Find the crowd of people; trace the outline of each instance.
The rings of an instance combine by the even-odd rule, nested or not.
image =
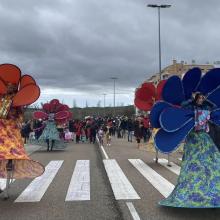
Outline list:
[[[148,115],[143,115],[138,117],[130,118],[126,116],[108,117],[92,117],[88,116],[83,120],[75,119],[77,120],[70,120],[62,125],[57,125],[57,129],[59,132],[60,138],[66,142],[74,141],[76,143],[96,143],[96,136],[102,144],[106,143],[107,147],[111,145],[111,137],[114,136],[118,138],[127,138],[128,142],[136,140],[139,148],[142,141],[147,142],[151,135],[151,131],[149,119]],[[42,133],[45,126],[44,121],[32,119],[23,123],[21,133],[25,143],[28,141],[32,142],[32,140],[38,140]]]

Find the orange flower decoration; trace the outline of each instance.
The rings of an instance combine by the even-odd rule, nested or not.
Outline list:
[[[40,94],[40,89],[33,78],[29,75],[25,75],[21,76],[21,70],[16,66],[12,64],[1,64],[0,67],[0,95],[6,95],[8,92],[8,87],[9,85],[13,85],[15,89],[15,92],[12,99],[12,106],[15,107],[23,106],[32,104],[33,103],[39,98]]]

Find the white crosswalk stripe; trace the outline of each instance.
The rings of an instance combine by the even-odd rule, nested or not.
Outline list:
[[[90,165],[89,160],[77,160],[75,167],[70,184],[68,190],[65,201],[73,201],[90,200]]]
[[[169,166],[168,165],[168,160],[163,158],[159,158],[158,161],[158,163],[167,169],[174,173],[178,175],[180,174],[180,170],[181,168],[179,166],[172,162],[170,162],[171,167]]]
[[[129,159],[129,161],[144,177],[160,192],[164,197],[168,197],[173,190],[174,189],[174,185],[167,180],[142,161],[143,160],[137,159]]]
[[[21,194],[15,201],[16,202],[39,202],[45,193],[51,183],[56,175],[61,166],[62,166],[63,160],[59,160],[55,161],[52,161],[46,166],[44,174],[34,179],[29,185]]]
[[[41,146],[34,145],[28,144],[24,144],[26,153],[28,154],[26,155],[29,155],[38,150],[43,147]],[[1,190],[5,190],[6,186],[6,181],[8,181],[4,178],[0,178],[0,188]],[[15,180],[16,179],[12,179],[10,183],[10,184],[14,182]]]
[[[105,168],[106,171],[116,200],[135,199],[140,199],[139,195],[137,193],[125,175],[121,169],[115,159],[108,160],[103,160]]]
[[[91,186],[90,173],[90,160],[77,160],[72,175],[67,192],[66,196],[65,201],[89,201],[91,198],[91,194],[90,190]],[[50,161],[46,167],[45,172],[42,176],[35,178],[26,188],[14,202],[39,202],[42,198],[48,189],[53,180],[55,182],[55,177],[59,171],[64,161],[62,160],[58,160],[54,161]],[[129,176],[126,176],[115,159],[109,159],[107,160],[103,160],[104,166],[116,200],[122,200],[141,199],[129,180],[128,181]],[[131,164],[152,184],[154,188],[158,191],[165,197],[169,196],[169,194],[174,190],[174,185],[167,180],[141,160],[139,159],[128,159]],[[180,167],[175,164],[171,162],[172,167],[167,166],[167,160],[159,157],[158,163],[170,171],[179,176],[180,171]],[[0,186],[5,187],[5,180],[0,180]]]

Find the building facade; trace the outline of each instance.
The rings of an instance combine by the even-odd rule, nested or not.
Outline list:
[[[196,64],[193,60],[191,64],[187,64],[186,62],[182,61],[179,63],[178,64],[177,60],[173,60],[173,63],[170,65],[166,67],[162,70],[161,77],[162,79],[166,79],[173,75],[177,75],[181,77],[189,70],[195,67],[199,67],[201,70],[204,75],[207,71],[208,71],[214,68],[214,65],[210,64]],[[158,73],[156,73],[146,80],[148,82],[153,82],[156,86],[160,80],[160,74]]]

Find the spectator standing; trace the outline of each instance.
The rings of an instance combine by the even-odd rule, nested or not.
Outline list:
[[[129,118],[127,122],[127,126],[128,136],[128,142],[132,142],[132,138],[134,129],[134,124],[131,118]]]
[[[139,118],[136,118],[134,125],[134,135],[136,138],[137,143],[138,145],[138,149],[140,149],[140,144],[141,140],[143,137],[143,123],[141,117],[137,117]]]

